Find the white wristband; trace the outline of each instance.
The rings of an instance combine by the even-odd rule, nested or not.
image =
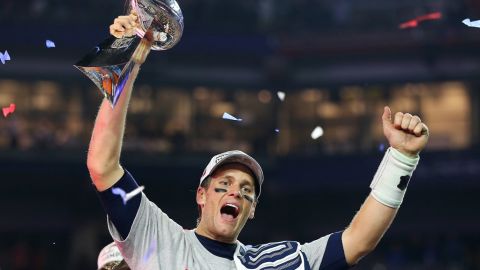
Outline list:
[[[394,148],[388,148],[382,161],[371,183],[370,188],[372,189],[371,194],[377,201],[387,206],[394,208],[400,207],[410,179],[419,161],[419,157],[412,158],[403,154]]]

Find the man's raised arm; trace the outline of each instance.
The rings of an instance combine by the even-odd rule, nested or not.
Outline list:
[[[385,106],[382,118],[384,135],[385,135],[390,145],[377,171],[371,184],[372,191],[346,230],[342,233],[342,239],[346,260],[349,265],[354,265],[364,256],[374,249],[389,227],[395,217],[397,211],[401,204],[411,176],[418,162],[419,158],[418,154],[425,146],[428,140],[428,127],[423,123],[419,117],[406,113],[397,112],[393,121],[390,108]]]
[[[107,99],[103,99],[95,123],[89,147],[87,159],[87,166],[91,177],[98,191],[103,191],[111,187],[121,178],[124,173],[123,169],[120,165],[120,157],[125,126],[126,116],[129,102],[134,82],[138,74],[141,65],[144,61],[150,49],[149,44],[142,40],[142,42],[134,53],[133,57],[135,64],[133,69],[124,87],[123,92],[114,108],[112,108]],[[118,38],[134,35],[134,28],[138,25],[138,17],[133,13],[126,16],[119,16],[110,27],[110,33]]]

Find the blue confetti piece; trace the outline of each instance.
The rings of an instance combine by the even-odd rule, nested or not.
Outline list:
[[[46,47],[49,48],[55,48],[55,43],[54,42],[50,40],[46,40]]]
[[[385,150],[385,146],[382,142],[382,144],[380,144],[378,149],[379,149],[380,152],[383,152]]]
[[[11,60],[10,56],[7,50],[5,50],[5,53],[1,53],[0,51],[0,60],[2,63],[3,64],[7,63],[5,62]]]
[[[223,119],[227,120],[238,121],[242,121],[242,119],[238,118],[235,117],[225,112],[224,113],[222,117]]]
[[[10,56],[7,50],[5,50],[4,57],[5,61],[7,61],[11,60]]]

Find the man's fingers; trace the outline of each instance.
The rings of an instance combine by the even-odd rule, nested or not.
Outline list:
[[[421,119],[416,115],[415,115],[411,118],[409,126],[407,128],[409,131],[413,133],[413,131],[417,125],[417,124],[421,122]]]
[[[122,26],[114,24],[110,25],[110,34],[116,37],[117,38],[122,38],[124,36],[125,30]]]
[[[422,135],[423,127],[424,129],[424,124],[420,122],[421,123],[419,123],[414,127],[413,132],[414,135],[419,137],[420,136]]]
[[[130,36],[134,35],[135,31],[135,29],[138,25],[138,17],[136,14],[132,13],[132,14],[124,16],[118,16],[110,27],[110,33],[117,38],[121,38],[125,36]]]
[[[397,112],[395,115],[394,120],[394,124],[395,128],[400,128],[401,126],[404,114],[401,112]]]
[[[130,15],[126,16],[121,16],[117,17],[114,21],[114,24],[119,24],[123,26],[124,28],[128,29],[136,27],[139,24],[137,23],[138,17],[135,15]]]
[[[138,19],[138,14],[137,16],[136,12],[132,12],[129,16],[131,21],[134,21],[132,22],[136,23]]]
[[[423,123],[421,122],[416,125],[413,131],[413,132],[415,136],[419,137],[423,135],[429,136],[429,132],[428,127]]]
[[[412,115],[408,113],[405,113],[403,116],[401,124],[401,128],[404,130],[407,130],[409,126],[410,122],[412,118]]]
[[[384,113],[383,111],[382,117],[383,127],[386,128],[390,128],[392,125],[392,116],[391,109],[387,106],[384,107]]]
[[[386,107],[385,105],[384,110],[382,117],[382,120],[385,121],[390,122],[390,124],[392,120],[391,117],[391,110],[387,105]]]

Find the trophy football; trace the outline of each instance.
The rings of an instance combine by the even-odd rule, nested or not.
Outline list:
[[[180,39],[182,35],[184,26],[182,12],[178,4],[175,0],[130,0],[129,11],[135,11],[139,19],[139,25],[135,30],[135,35],[131,37],[116,38],[112,35],[97,46],[74,65],[77,68],[90,78],[114,107],[119,98],[135,64],[138,63],[137,55],[146,54],[151,50],[166,50],[172,48]]]

